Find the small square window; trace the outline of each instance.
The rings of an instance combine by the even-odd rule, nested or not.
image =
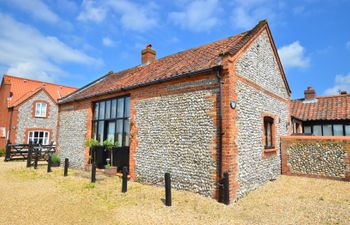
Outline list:
[[[35,105],[35,117],[46,117],[47,109],[47,104],[42,102],[37,102]]]

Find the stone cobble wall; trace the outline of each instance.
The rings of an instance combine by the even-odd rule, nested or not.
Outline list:
[[[238,183],[238,188],[236,194],[237,199],[269,180],[274,179],[281,173],[280,148],[280,136],[288,135],[289,108],[287,103],[289,96],[271,44],[266,31],[263,31],[252,43],[237,61],[235,66],[237,76],[242,77],[254,83],[251,85],[244,81],[238,80],[236,84],[237,104],[237,118],[235,122],[237,129],[237,134],[235,142],[238,148],[238,173],[237,177]],[[264,157],[263,134],[263,115],[267,114],[275,118],[276,134],[274,135],[275,141],[276,152],[268,157]]]
[[[137,138],[138,144],[135,155],[136,175],[138,181],[154,184],[164,184],[164,172],[170,172],[172,177],[172,186],[179,189],[192,191],[207,196],[211,196],[215,189],[215,178],[216,168],[215,157],[216,151],[215,144],[215,138],[217,130],[211,115],[211,111],[215,110],[214,100],[218,90],[204,90],[198,91],[157,97],[136,101],[135,105],[137,133]]]
[[[44,91],[42,91],[21,105],[19,107],[18,112],[18,119],[16,137],[16,144],[20,144],[27,143],[25,132],[26,129],[38,128],[38,129],[42,128],[51,130],[50,137],[50,141],[56,141],[56,133],[58,113],[58,108],[56,104],[52,100]],[[36,118],[32,116],[33,109],[33,105],[34,101],[39,101],[37,100],[45,101],[50,103],[49,109],[48,118]]]
[[[283,174],[287,174],[306,175],[320,177],[326,177],[340,179],[350,179],[350,161],[349,157],[350,151],[350,140],[335,140],[331,138],[327,140],[323,138],[317,139],[317,137],[287,137],[282,139],[282,170]]]
[[[60,157],[62,162],[63,162],[65,158],[69,158],[70,166],[74,168],[82,169],[84,165],[84,157],[85,149],[84,144],[86,137],[87,130],[88,112],[87,108],[82,110],[68,111],[63,111],[60,113],[59,132],[58,143],[59,141],[58,148]]]
[[[242,82],[238,82],[237,85],[238,100],[237,105],[237,112],[238,114],[236,122],[238,133],[236,139],[236,143],[238,147],[238,183],[237,198],[241,198],[245,194],[269,180],[274,179],[281,173],[280,150],[280,136],[288,135],[288,104],[267,95]],[[277,151],[275,155],[265,158],[262,157],[264,148],[263,143],[263,121],[262,114],[266,113],[277,116],[275,121],[276,129],[276,141],[275,146]]]
[[[266,31],[264,31],[248,48],[244,54],[240,58],[237,62],[236,67],[236,73],[241,76],[259,85],[265,89],[281,97],[285,98],[289,98],[288,93],[279,69],[276,58],[274,53]]]

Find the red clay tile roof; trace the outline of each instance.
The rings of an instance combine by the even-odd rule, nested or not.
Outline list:
[[[350,119],[350,95],[342,94],[343,95],[332,96],[316,97],[316,101],[308,101],[304,102],[304,99],[293,100],[291,103],[291,112],[292,116],[296,118],[304,121],[321,120],[346,120]]]
[[[50,95],[53,100],[57,102],[59,98],[66,96],[76,90],[76,88],[49,83],[25,78],[17,77],[9,75],[4,75],[2,83],[6,82],[7,83],[11,83],[11,91],[13,94],[12,98],[9,104],[9,108],[15,106],[21,103],[30,97],[41,89],[45,89],[48,94]]]
[[[147,65],[141,65],[120,72],[108,74],[93,82],[85,86],[68,96],[59,100],[59,103],[65,103],[75,101],[109,93],[112,93],[137,87],[141,85],[148,85],[157,82],[180,77],[190,73],[208,70],[217,66],[220,64],[222,54],[235,54],[263,27],[268,23],[264,20],[251,30],[247,32],[243,33],[214,42],[195,48],[180,52],[157,60]],[[287,89],[289,88],[283,73]]]

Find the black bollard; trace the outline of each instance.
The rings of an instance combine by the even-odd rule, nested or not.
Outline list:
[[[229,176],[228,172],[224,172],[223,188],[224,189],[223,198],[223,203],[227,205],[231,204],[230,203],[229,194]]]
[[[26,167],[29,168],[31,167],[32,159],[32,147],[30,144],[28,151],[27,159],[27,163]]]
[[[48,173],[52,172],[51,167],[51,156],[52,155],[48,154],[48,164],[47,171]]]
[[[64,176],[68,176],[68,171],[69,163],[69,159],[67,158],[65,158],[64,171]]]
[[[127,192],[127,183],[128,177],[127,179],[128,174],[128,170],[127,167],[123,167],[123,171],[122,184],[122,191],[123,193]]]
[[[170,206],[172,205],[171,196],[171,180],[170,173],[165,173],[165,204],[166,206]]]
[[[95,183],[96,181],[96,166],[93,162],[91,170],[91,183]]]
[[[5,161],[10,161],[11,159],[11,145],[10,147],[11,142],[10,144],[9,140],[6,146],[6,148]]]
[[[35,149],[35,158],[34,165],[34,169],[37,169],[38,163],[38,149]]]

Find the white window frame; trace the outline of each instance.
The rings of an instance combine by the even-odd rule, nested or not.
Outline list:
[[[5,138],[7,135],[6,131],[6,127],[0,127],[0,137]]]
[[[47,103],[41,102],[37,102],[35,105],[35,117],[40,117],[45,118],[47,115]]]
[[[50,133],[49,131],[39,130],[33,130],[28,132],[28,138],[27,142],[29,145],[31,139],[33,144],[37,144],[40,142],[37,142],[41,139],[42,139],[42,145],[49,145],[50,137]],[[41,138],[40,137],[40,132],[43,132],[43,137]],[[35,132],[37,132],[37,136],[35,138]],[[36,143],[35,140],[35,139],[37,139]]]

